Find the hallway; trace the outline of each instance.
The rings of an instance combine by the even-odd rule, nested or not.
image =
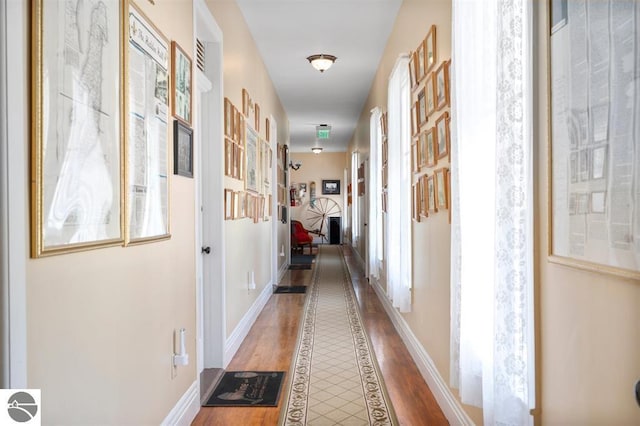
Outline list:
[[[444,425],[448,424],[443,414],[372,288],[368,283],[350,247],[344,245],[343,250],[363,323],[375,353],[385,385],[399,424],[414,425]],[[273,294],[230,364],[226,370],[281,370],[290,372],[291,361],[295,351],[299,325],[303,312],[306,294]],[[233,425],[241,423],[247,425],[276,425],[286,402],[289,389],[283,388],[278,407],[202,407],[192,425]],[[288,270],[279,285],[301,285],[310,286],[314,270]]]

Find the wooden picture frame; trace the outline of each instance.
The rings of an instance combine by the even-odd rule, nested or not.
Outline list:
[[[426,97],[425,88],[424,88],[418,92],[417,98],[418,104],[417,108],[418,118],[418,125],[420,130],[422,130],[422,126],[427,122],[428,118],[426,107]]]
[[[265,138],[266,142],[270,142],[270,121],[268,117],[265,120]]]
[[[412,143],[411,156],[411,169],[413,173],[418,173],[420,165],[420,156],[419,137],[418,139],[414,139]]]
[[[233,191],[233,197],[232,195],[233,204],[233,208],[232,206],[233,212],[233,219],[235,220],[240,218],[241,209],[240,206],[240,193],[236,191]]]
[[[251,99],[248,92],[244,87],[242,90],[242,112],[245,117],[248,118],[251,116],[251,112],[253,108],[252,104]]]
[[[416,71],[416,78],[419,84],[423,80],[426,75],[426,70],[425,66],[426,62],[425,57],[425,44],[423,39],[420,43],[416,49],[416,64],[417,62]]]
[[[412,136],[417,136],[420,130],[419,117],[419,103],[420,102],[416,101],[412,103],[411,114]]]
[[[230,139],[225,137],[225,175],[231,177],[235,178],[234,171],[234,156],[235,146],[234,142]]]
[[[322,194],[325,195],[339,195],[340,193],[340,180],[324,180],[323,178],[322,183]]]
[[[418,194],[419,186],[417,182],[412,185],[412,220],[416,222],[420,222],[420,195]]]
[[[425,175],[426,183],[425,188],[426,186],[426,193],[425,197],[427,201],[428,207],[429,212],[438,212],[438,208],[436,200],[436,189],[434,175]]]
[[[425,81],[425,88],[424,86],[425,91],[426,103],[426,113],[428,117],[432,115],[436,110],[435,86],[434,85],[434,73],[429,73]]]
[[[123,244],[125,237],[125,196],[124,163],[127,90],[125,75],[125,51],[129,44],[126,16],[129,12],[126,1],[104,2],[101,16],[105,25],[96,35],[96,50],[82,49],[78,40],[65,40],[65,28],[71,28],[72,22],[62,22],[67,6],[64,2],[35,1],[25,2],[31,5],[31,154],[31,257],[39,257]],[[91,22],[91,8],[87,7],[70,17],[87,23]],[[87,40],[92,36],[89,24],[81,28],[77,25],[70,31]],[[83,68],[91,69],[91,65],[102,68],[101,80]],[[20,145],[27,141],[11,141]],[[101,55],[91,56],[98,49]]]
[[[425,192],[423,189],[426,181],[426,175],[422,175],[418,181],[418,193],[420,204],[419,214],[421,217],[428,218],[429,214],[428,209],[428,203]]]
[[[417,142],[418,146],[417,149],[419,154],[418,169],[421,170],[426,166],[426,159],[427,155],[426,148],[426,131],[420,133]]]
[[[435,93],[436,109],[440,110],[449,105],[449,70],[448,61],[444,61],[438,68],[435,72],[434,82],[435,86]]]
[[[437,166],[436,138],[435,133],[435,127],[432,127],[425,131],[425,149],[426,155],[425,162],[424,166],[429,168]]]
[[[412,52],[410,55],[410,58],[408,66],[409,66],[410,84],[411,89],[415,89],[418,85],[418,81],[416,77],[416,52]]]
[[[256,131],[247,125],[247,129],[245,141],[245,150],[244,154],[245,158],[245,170],[243,175],[245,179],[245,190],[257,193],[261,190],[260,169],[260,156],[259,152],[260,146],[260,139]]]
[[[224,208],[225,213],[224,220],[230,220],[234,218],[234,201],[233,199],[234,195],[234,191],[230,189],[224,189]]]
[[[181,176],[193,178],[194,173],[193,162],[193,130],[180,120],[175,119],[174,124],[173,138],[174,148],[173,152],[174,160],[174,173]]]
[[[439,210],[448,208],[448,204],[449,196],[447,185],[447,178],[448,168],[440,168],[434,171],[435,181],[435,192],[436,204]]]
[[[425,72],[429,73],[437,62],[436,37],[436,25],[431,25],[424,42],[425,48]]]
[[[190,57],[180,46],[176,41],[172,41],[171,44],[172,55],[171,60],[171,89],[173,93],[172,102],[172,115],[176,118],[184,122],[190,126],[192,121],[191,117],[192,111],[192,97],[191,93],[192,81],[192,61]]]
[[[235,115],[234,108],[230,100],[225,97],[224,100],[224,134],[225,136],[233,139],[235,135],[234,130]]]
[[[254,110],[255,118],[254,122],[255,130],[258,134],[260,131],[260,108],[258,104],[256,102],[254,105]]]
[[[450,138],[449,123],[449,114],[445,111],[436,121],[435,126],[436,132],[437,158],[438,160],[443,159],[447,157],[449,153]]]

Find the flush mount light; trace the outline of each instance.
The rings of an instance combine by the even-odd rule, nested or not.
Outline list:
[[[314,68],[321,72],[321,73],[330,68],[337,59],[337,57],[332,55],[324,54],[315,54],[317,55],[312,55],[307,58],[308,60]]]
[[[321,153],[323,149],[324,148],[320,147],[315,146],[317,147],[312,147],[311,150],[314,154],[319,154]]]

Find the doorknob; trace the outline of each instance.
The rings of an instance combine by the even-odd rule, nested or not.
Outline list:
[[[201,252],[202,253],[209,254],[211,250],[209,246],[205,247],[202,247]]]

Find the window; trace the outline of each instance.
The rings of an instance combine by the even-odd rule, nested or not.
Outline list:
[[[375,107],[371,112],[370,125],[370,166],[369,181],[368,185],[370,189],[369,204],[369,236],[368,234],[369,249],[367,254],[369,265],[369,274],[370,280],[377,279],[379,275],[382,256],[382,203],[381,199],[382,187],[381,180],[382,182],[382,139],[381,118],[382,114],[379,108]]]
[[[386,237],[387,255],[388,260],[387,287],[388,294],[394,306],[402,312],[409,312],[411,307],[412,266],[411,205],[411,167],[410,160],[411,146],[410,123],[410,97],[408,55],[403,55],[397,60],[389,81],[388,94],[388,162],[389,166],[388,181],[388,207]]]

